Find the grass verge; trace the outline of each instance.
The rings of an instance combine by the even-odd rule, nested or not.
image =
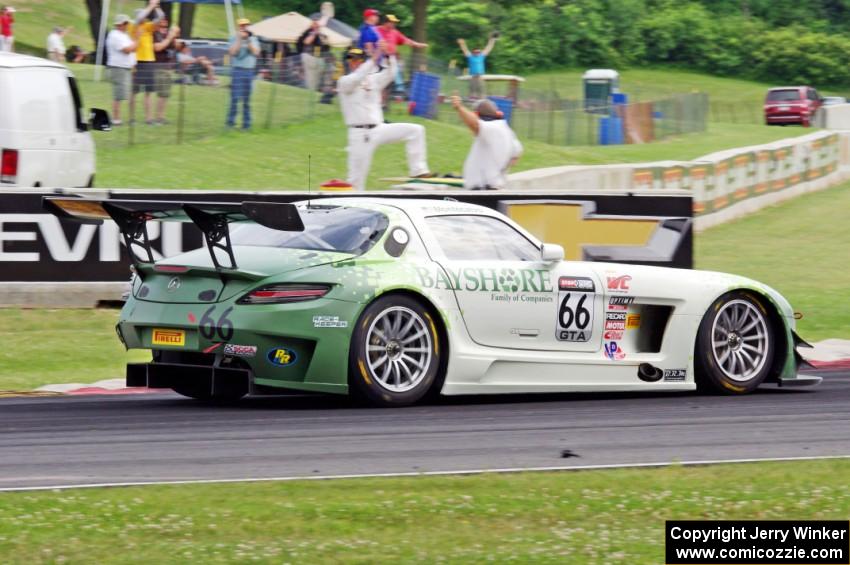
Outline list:
[[[0,354],[0,390],[29,390],[50,383],[77,382],[91,383],[102,379],[122,377],[124,373],[124,365],[131,360],[144,359],[147,353],[136,352],[126,353],[115,335],[114,325],[117,321],[117,311],[97,309],[63,310],[37,309],[0,309],[0,342],[5,344]]]
[[[549,473],[438,477],[395,478],[239,484],[160,486],[3,494],[0,509],[0,553],[9,562],[152,563],[193,562],[265,562],[334,563],[418,562],[651,563],[663,563],[664,521],[674,519],[845,519],[850,512],[850,488],[844,479],[850,472],[850,462],[843,460]]]
[[[846,218],[846,210],[850,209],[850,183],[826,190],[805,195],[733,222],[713,228],[695,237],[696,268],[723,271],[751,277],[773,286],[789,300],[796,311],[803,313],[804,317],[798,323],[798,331],[804,339],[816,341],[829,338],[850,339],[850,316],[846,307],[850,300],[850,274],[847,270],[847,247],[850,242],[850,231]]]

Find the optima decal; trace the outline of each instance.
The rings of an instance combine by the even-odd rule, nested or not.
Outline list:
[[[628,309],[628,307],[632,305],[634,301],[634,297],[618,296],[613,296],[609,298],[608,309],[612,311],[624,311]]]
[[[284,348],[273,348],[267,354],[267,360],[272,364],[281,367],[285,367],[293,364],[297,361],[297,356],[294,351]]]
[[[543,293],[553,292],[548,270],[542,269],[511,269],[479,268],[437,269],[433,270],[423,267],[416,267],[420,285],[427,288],[474,292]]]

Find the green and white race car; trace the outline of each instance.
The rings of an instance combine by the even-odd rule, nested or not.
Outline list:
[[[127,366],[127,386],[170,388],[186,396],[208,400],[236,399],[248,394],[273,394],[288,390],[351,394],[381,406],[406,406],[431,395],[592,391],[689,390],[747,394],[764,382],[798,386],[816,384],[820,378],[800,375],[793,310],[778,292],[753,280],[722,273],[592,262],[565,261],[562,247],[542,242],[495,210],[455,201],[346,197],[291,204],[261,202],[195,203],[45,198],[45,207],[62,218],[82,222],[116,221],[136,260],[132,291],[120,315],[116,333],[128,349],[152,349],[152,362]],[[203,231],[207,247],[155,262],[147,232],[147,221],[191,221]]]

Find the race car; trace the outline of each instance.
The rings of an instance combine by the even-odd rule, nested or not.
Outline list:
[[[766,381],[790,387],[817,384],[820,378],[797,373],[802,360],[796,351],[795,316],[788,302],[772,288],[747,278],[723,273],[596,262],[565,261],[563,247],[542,242],[498,211],[450,200],[347,197],[298,202],[191,203],[46,197],[45,208],[67,220],[92,223],[115,220],[134,261],[132,288],[115,330],[126,348],[152,350],[152,362],[127,365],[127,385],[170,389],[200,400],[234,400],[249,394],[278,394],[285,390],[348,394],[378,406],[407,406],[434,395],[610,391],[680,391],[697,389],[726,394],[747,394]],[[155,262],[147,230],[148,221],[193,222],[204,235],[206,247]]]

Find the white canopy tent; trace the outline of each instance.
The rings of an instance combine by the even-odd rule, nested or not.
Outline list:
[[[105,40],[108,23],[110,8],[113,0],[104,0],[99,29],[97,46],[95,72],[95,80],[99,82],[103,61],[103,55],[105,47]],[[241,13],[241,0],[173,0],[173,3],[212,4],[224,4],[229,34],[231,36],[235,35],[235,25],[233,11],[233,4],[239,5]]]
[[[265,19],[252,25],[248,29],[256,35],[270,41],[288,43],[294,43],[312,23],[311,19],[295,11]],[[327,39],[328,44],[335,48],[344,48],[351,45],[351,39],[323,25],[325,20],[320,20],[321,32]]]

